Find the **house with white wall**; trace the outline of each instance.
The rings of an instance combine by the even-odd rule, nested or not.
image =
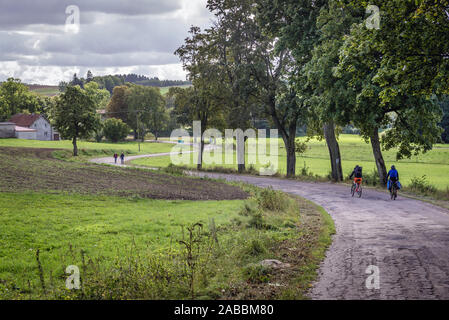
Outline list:
[[[15,137],[19,139],[26,139],[46,141],[60,140],[60,136],[58,132],[52,127],[50,123],[43,115],[37,114],[15,114],[9,121],[9,123],[13,123],[15,126]]]

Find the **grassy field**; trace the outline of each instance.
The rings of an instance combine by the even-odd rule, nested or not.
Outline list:
[[[30,91],[31,91],[44,96],[50,96],[48,97],[56,96],[60,94],[59,87],[57,86],[49,86],[33,85],[29,85]],[[161,94],[164,95],[168,92],[171,87],[167,87],[159,87]],[[186,88],[192,86],[190,85],[183,85],[178,87]]]
[[[241,299],[303,298],[330,243],[334,230],[331,218],[318,207],[302,199],[293,199],[279,192],[242,185],[235,186],[208,179],[191,178],[137,169],[121,168],[53,159],[53,149],[43,149],[0,147],[1,158],[0,167],[0,299],[219,299]],[[71,291],[65,290],[65,268],[70,265],[78,265],[82,274],[82,290]],[[275,258],[295,267],[276,271],[260,266],[258,261]],[[189,244],[189,228],[195,224],[192,247],[196,267],[189,268],[188,248],[179,241]],[[270,286],[271,281],[282,286]]]
[[[162,95],[163,95],[167,94],[169,90],[172,87],[168,86],[170,87],[160,87],[160,91]],[[174,87],[187,88],[191,86],[192,85],[184,85],[180,86],[176,86]]]
[[[56,96],[60,94],[59,87],[57,86],[37,85],[28,85],[30,91],[34,92],[40,95],[52,97],[52,96]]]
[[[395,165],[399,171],[401,180],[405,184],[409,183],[413,177],[420,177],[426,175],[430,183],[439,189],[444,190],[449,186],[449,145],[440,145],[434,145],[434,149],[427,153],[407,159],[396,161],[396,153],[394,150],[388,151],[384,151],[384,157],[388,169],[391,165]],[[371,145],[366,143],[359,136],[353,135],[340,135],[340,145],[344,175],[349,175],[357,164],[363,166],[365,174],[372,173],[375,168],[375,164],[373,160]],[[330,171],[330,165],[327,146],[324,141],[311,140],[307,142],[308,148],[304,155],[297,157],[297,173],[301,173],[301,171],[305,166],[308,172],[315,175],[324,176],[328,175]],[[136,160],[131,163],[138,165],[144,165],[154,167],[163,167],[170,163],[170,157],[165,157],[161,158],[149,158]],[[286,161],[286,153],[282,141],[279,141],[279,172],[285,175]],[[215,165],[217,166],[229,168],[236,168],[235,164],[230,165]],[[192,154],[192,161],[197,158],[197,154]],[[259,169],[260,165],[256,163],[255,168]],[[215,166],[213,165],[205,165],[206,168]],[[300,139],[305,142],[305,137]]]
[[[129,142],[110,143],[106,142],[98,143],[94,142],[78,141],[78,148],[81,150],[98,150],[96,151],[105,150],[119,152],[124,152],[127,154],[145,154],[166,153],[171,151],[173,145],[161,143],[152,143],[148,142],[140,143],[140,153],[138,150],[138,143],[133,141]],[[38,148],[42,148],[63,149],[72,150],[73,148],[72,142],[67,140],[57,141],[43,141],[31,140],[9,139],[0,139],[0,147],[15,147]]]

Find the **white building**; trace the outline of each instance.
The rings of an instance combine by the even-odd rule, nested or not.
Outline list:
[[[19,139],[26,139],[46,141],[60,140],[59,133],[52,127],[47,119],[43,116],[39,114],[16,114],[8,121],[15,124],[15,137]]]

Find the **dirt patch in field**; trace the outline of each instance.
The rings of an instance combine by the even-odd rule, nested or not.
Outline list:
[[[93,164],[62,161],[53,158],[52,153],[57,149],[9,148],[0,146],[0,192],[21,192],[25,191],[48,192],[65,192],[87,194],[100,194],[124,196],[124,197],[135,196],[158,199],[191,200],[225,200],[246,199],[249,195],[237,187],[214,181],[172,176],[144,170],[104,166]]]

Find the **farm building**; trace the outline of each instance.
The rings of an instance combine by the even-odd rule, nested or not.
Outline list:
[[[59,140],[60,138],[59,133],[53,128],[51,126],[48,120],[43,116],[39,114],[17,114],[12,117],[8,122],[0,123],[0,138],[10,138],[14,137],[20,139],[37,140],[46,141]]]

